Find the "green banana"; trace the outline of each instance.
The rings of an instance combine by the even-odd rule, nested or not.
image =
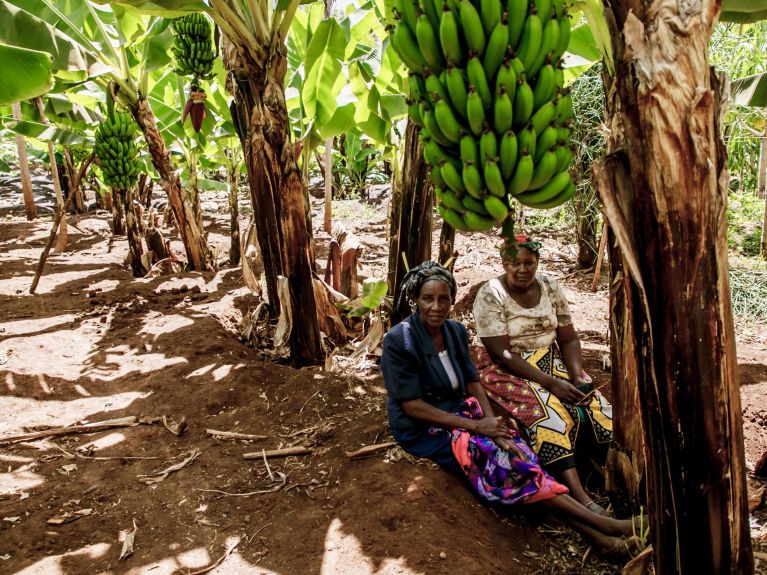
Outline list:
[[[459,4],[459,8],[461,23],[461,27],[469,50],[480,55],[484,53],[486,40],[483,23],[478,12],[470,0],[460,0]]]
[[[463,214],[466,210],[460,200],[448,189],[435,188],[435,194],[440,204],[445,206],[459,213]]]
[[[536,133],[539,134],[554,120],[556,112],[556,106],[554,102],[550,100],[542,106],[531,116],[530,121]]]
[[[475,198],[470,195],[467,195],[460,199],[460,202],[467,212],[473,212],[485,216],[489,216],[490,213],[485,207],[483,200],[479,200]]]
[[[488,158],[484,165],[484,177],[485,185],[492,195],[499,197],[504,197],[507,193],[498,163],[492,158]]]
[[[542,20],[549,18],[552,13],[552,0],[533,0],[537,12]]]
[[[416,37],[418,45],[432,73],[438,73],[445,66],[445,61],[433,26],[428,16],[422,13],[418,18],[416,28]]]
[[[505,220],[509,211],[507,206],[501,198],[491,195],[484,199],[484,208],[496,222],[501,222]]]
[[[417,5],[411,0],[395,0],[395,6],[402,21],[414,30],[417,22]]]
[[[439,99],[447,101],[449,100],[449,95],[447,90],[440,80],[438,75],[426,72],[425,77],[425,85],[427,96],[432,101],[432,105]]]
[[[434,106],[434,117],[439,128],[446,138],[454,144],[459,143],[461,136],[461,127],[450,106],[446,100],[437,100]]]
[[[438,211],[445,222],[457,230],[464,231],[470,231],[469,227],[462,216],[457,212],[443,205],[438,206]]]
[[[542,35],[543,30],[541,20],[532,6],[531,12],[528,16],[523,29],[521,38],[516,53],[527,71],[530,66],[537,55],[541,45]]]
[[[557,144],[557,129],[555,125],[552,124],[547,127],[538,135],[536,143],[536,150],[534,154],[534,162],[538,162],[545,151],[549,150]]]
[[[421,139],[423,146],[423,153],[424,159],[429,165],[434,166],[440,165],[442,161],[446,160],[445,154],[440,147],[438,143],[434,140],[433,135],[427,135],[422,132]]]
[[[479,165],[484,165],[488,158],[495,158],[498,154],[497,138],[494,132],[488,128],[489,129],[484,130],[480,138],[479,147]]]
[[[497,222],[491,218],[480,215],[474,212],[468,211],[464,217],[467,227],[472,231],[488,231],[497,225]]]
[[[462,176],[451,162],[443,161],[443,163],[439,164],[442,177],[447,187],[448,188],[457,194],[463,194],[466,190]]]
[[[463,74],[460,68],[448,64],[446,72],[446,79],[445,86],[449,95],[449,99],[455,110],[461,117],[465,118],[467,112],[466,108],[468,93]]]
[[[409,69],[419,74],[423,74],[424,70],[428,65],[422,54],[417,41],[412,31],[408,25],[401,21],[399,25],[393,28],[394,32],[390,35],[392,43],[398,55]]]
[[[555,152],[557,156],[557,162],[555,170],[557,172],[559,172],[567,170],[573,157],[573,151],[571,147],[567,145],[561,145],[556,148]]]
[[[476,163],[478,160],[477,144],[473,135],[467,133],[461,137],[460,146],[460,157],[463,162],[469,162]]]
[[[517,133],[518,145],[519,152],[526,152],[532,156],[535,155],[537,144],[537,134],[533,128],[531,123],[526,126],[526,127]]]
[[[427,90],[422,75],[412,72],[408,74],[408,80],[409,96],[413,101],[417,102],[427,96]]]
[[[509,61],[511,67],[514,71],[517,78],[518,79],[522,74],[526,74],[525,68],[521,60],[520,60],[513,51],[511,57]]]
[[[532,90],[526,80],[526,76],[523,74],[517,79],[517,88],[514,101],[513,120],[513,125],[514,129],[518,129],[527,124],[533,112],[533,107],[534,103]]]
[[[571,178],[569,173],[565,171],[557,174],[550,178],[547,184],[535,191],[529,191],[518,195],[516,199],[524,205],[539,204],[550,200],[560,195],[567,187],[571,182]]]
[[[507,190],[509,194],[515,197],[521,193],[527,190],[533,175],[534,169],[533,158],[527,151],[523,150],[516,167],[513,177],[509,182]]]
[[[424,127],[423,120],[420,114],[420,106],[411,99],[407,99],[406,102],[408,106],[408,114],[410,118],[418,127],[422,128]]]
[[[492,98],[484,68],[480,60],[475,53],[470,52],[466,70],[469,85],[473,85],[482,100],[483,107],[488,110],[492,104]]]
[[[479,9],[484,31],[487,37],[489,37],[501,19],[502,11],[502,6],[500,0],[479,0],[480,5]],[[506,44],[505,39],[503,44]]]
[[[431,164],[430,178],[435,188],[445,188],[445,183],[441,175],[441,169],[439,165]]]
[[[533,175],[528,186],[527,190],[535,190],[543,186],[554,176],[557,163],[557,158],[556,153],[552,150],[547,150],[535,164]]]
[[[499,22],[491,31],[484,56],[484,68],[485,74],[488,79],[494,78],[504,59],[508,48],[508,20],[505,12]],[[493,4],[499,6],[498,0],[482,0]]]
[[[453,13],[449,6],[445,3],[440,20],[439,33],[440,42],[444,56],[449,65],[463,66],[463,51],[457,22]]]
[[[567,89],[560,95],[556,106],[556,122],[561,125],[567,122],[572,116],[572,98],[569,90]]]
[[[419,0],[418,7],[426,16],[429,24],[435,34],[435,38],[438,32],[440,23],[440,16],[441,10],[437,10],[436,6],[432,0]]]
[[[530,65],[528,72],[529,77],[534,78],[547,59],[553,59],[559,36],[559,24],[556,18],[550,17],[542,32],[541,45],[537,54]]]
[[[503,86],[501,86],[496,96],[494,104],[494,121],[493,125],[497,134],[503,134],[512,128],[513,112],[513,103]]]
[[[537,76],[533,92],[533,109],[538,110],[544,104],[552,99],[555,88],[555,74],[553,65],[547,62],[540,70]]]
[[[496,88],[496,94],[502,85],[513,103],[516,91],[516,79],[517,81],[516,73],[510,64],[508,60],[505,60],[499,69],[496,78]]]
[[[474,86],[469,86],[467,100],[466,115],[471,132],[476,136],[478,136],[482,133],[485,122],[484,106],[482,101]]]
[[[575,184],[571,181],[560,194],[549,200],[540,202],[531,202],[528,198],[527,202],[528,206],[538,209],[548,209],[560,206],[570,199],[574,194],[576,190]]]
[[[486,195],[481,175],[477,167],[477,165],[472,162],[465,162],[462,171],[462,181],[465,187],[465,191],[475,198],[480,200],[484,198]]]
[[[509,24],[509,37],[508,44],[515,49],[518,45],[527,16],[528,8],[528,0],[508,0],[507,4],[507,8]]]
[[[421,112],[424,123],[424,127],[436,142],[441,146],[449,148],[455,143],[444,134],[437,123],[433,110],[426,110]]]
[[[518,142],[515,133],[509,129],[503,136],[501,140],[499,158],[501,173],[504,181],[508,181],[511,177],[514,171],[516,165],[518,149]]]
[[[559,36],[557,44],[554,50],[554,54],[557,59],[562,57],[569,45],[571,30],[571,22],[569,16],[565,13],[559,20]]]

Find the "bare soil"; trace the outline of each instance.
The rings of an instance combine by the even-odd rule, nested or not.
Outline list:
[[[15,188],[0,188],[0,274],[0,439],[32,430],[136,416],[145,424],[0,446],[0,572],[32,574],[136,573],[192,573],[222,560],[210,573],[312,574],[619,573],[622,563],[598,559],[579,536],[545,516],[491,509],[477,502],[458,480],[428,462],[414,460],[395,447],[363,460],[350,460],[346,452],[387,440],[385,394],[375,362],[369,358],[346,370],[296,369],[263,360],[264,353],[241,344],[239,332],[243,314],[258,305],[258,297],[244,287],[239,268],[135,280],[125,265],[126,239],[110,237],[107,214],[92,213],[70,218],[68,251],[50,257],[36,295],[26,293],[51,223],[48,215],[27,223],[17,206],[21,199]],[[591,275],[575,271],[575,250],[566,238],[549,237],[544,245],[544,269],[564,284],[584,343],[586,367],[598,383],[608,381],[607,294],[604,278],[599,292],[590,292]],[[738,345],[747,458],[752,466],[767,448],[767,337],[764,326],[738,325]],[[336,216],[364,243],[361,277],[385,277],[387,203],[342,202],[336,204]],[[456,316],[469,322],[470,294],[485,280],[497,273],[495,237],[458,235],[456,271],[460,287]],[[208,195],[205,207],[210,238],[224,260],[228,241],[224,199]],[[310,447],[311,454],[277,459],[243,459],[242,454],[296,445]],[[205,432],[210,429],[260,435],[264,438],[246,441],[217,438]],[[160,482],[147,484],[144,479],[188,459],[192,460]],[[133,554],[119,561],[125,535],[136,528]],[[156,419],[164,417],[169,427],[182,422],[187,429],[178,437]],[[755,518],[754,533],[763,535],[764,515]]]

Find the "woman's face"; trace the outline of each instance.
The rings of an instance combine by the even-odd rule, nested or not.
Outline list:
[[[538,264],[538,257],[526,247],[518,247],[516,251],[516,255],[515,259],[504,260],[503,264],[509,284],[514,288],[523,289],[527,288],[534,282]]]
[[[434,328],[439,328],[449,314],[452,303],[450,288],[445,282],[437,280],[429,280],[423,284],[420,290],[419,295],[416,301],[422,321],[429,327]]]

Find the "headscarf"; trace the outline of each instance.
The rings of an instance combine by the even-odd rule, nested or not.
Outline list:
[[[514,259],[516,256],[516,252],[517,248],[522,247],[526,248],[537,257],[540,257],[540,248],[542,247],[542,243],[533,239],[531,236],[524,234],[517,234],[511,239],[506,237],[500,247],[500,255],[502,259]]]
[[[426,282],[434,280],[443,282],[449,286],[451,295],[451,300],[454,301],[457,293],[457,284],[451,272],[436,262],[430,261],[426,261],[411,269],[402,279],[400,295],[398,306],[404,300],[412,305],[418,298],[421,288]]]

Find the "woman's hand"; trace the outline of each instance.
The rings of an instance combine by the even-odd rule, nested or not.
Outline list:
[[[554,377],[551,380],[546,386],[549,391],[559,399],[574,404],[578,402],[585,397],[585,394],[581,392],[573,385],[568,381]]]
[[[475,420],[476,424],[474,431],[477,434],[493,438],[502,438],[511,439],[512,436],[504,424],[501,417],[485,417],[479,420]]]
[[[524,461],[528,461],[527,456],[524,451],[520,448],[512,441],[507,439],[501,438],[495,438],[494,441],[497,446],[502,449],[510,452],[514,454],[519,459]]]

